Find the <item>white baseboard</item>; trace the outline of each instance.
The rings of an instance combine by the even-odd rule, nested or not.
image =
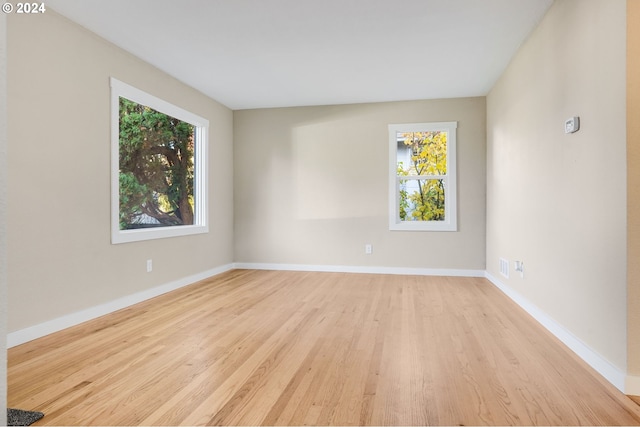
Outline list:
[[[631,394],[627,391],[629,386],[629,378],[626,374],[584,343],[564,327],[558,323],[548,315],[520,294],[498,280],[498,279],[486,271],[486,278],[529,314],[537,321],[607,380],[617,388],[624,393]],[[640,387],[640,381],[635,383],[635,385]]]
[[[474,277],[485,277],[485,270],[451,269],[437,269],[415,268],[391,267],[359,266],[342,266],[320,265],[290,264],[264,263],[245,263],[241,262],[233,264],[235,268],[240,269],[267,270],[292,271],[338,272],[343,273],[393,274],[396,275],[416,275],[439,276]]]
[[[206,271],[176,280],[166,284],[133,294],[116,300],[67,315],[36,325],[7,334],[7,349],[47,335],[79,324],[127,307],[194,283],[201,280],[217,275],[230,270],[234,268],[233,264],[228,264]]]

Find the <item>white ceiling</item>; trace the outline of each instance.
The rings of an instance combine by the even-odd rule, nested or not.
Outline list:
[[[49,7],[232,109],[335,104],[475,96],[486,95],[519,47],[541,19],[553,0],[167,0],[47,0]]]

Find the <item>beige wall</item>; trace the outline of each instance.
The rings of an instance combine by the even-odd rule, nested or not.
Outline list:
[[[487,271],[529,300],[621,371],[626,373],[626,173],[625,48],[626,0],[563,0],[555,2],[539,26],[522,47],[487,98]],[[510,280],[498,274],[499,257],[524,261],[525,278],[511,271]],[[576,115],[581,117],[581,131],[566,136],[562,129],[565,119]]]
[[[234,111],[235,258],[237,262],[263,263],[485,270],[485,98],[474,98],[312,107]],[[388,225],[388,123],[458,121],[458,204],[459,232],[390,232]],[[373,244],[373,255],[364,255],[364,244]]]
[[[8,235],[9,331],[14,331],[209,270],[233,262],[232,111],[101,39],[49,9],[44,15],[12,15],[8,16],[8,169],[9,191]],[[210,120],[210,234],[115,245],[110,244],[110,75]],[[146,273],[146,259],[153,259],[154,272]]]
[[[640,20],[640,0],[627,0],[627,133],[628,213],[628,252],[627,256],[628,264],[628,330],[627,334],[628,344],[628,373],[633,376],[640,377],[640,122],[638,118],[640,114],[640,28],[638,24]],[[640,395],[640,383],[633,392]]]
[[[6,256],[6,213],[7,205],[6,200],[7,188],[6,169],[7,165],[6,158],[7,139],[6,128],[6,15],[0,15],[0,426],[6,425],[6,410],[7,394],[6,382],[7,356],[6,347],[7,319],[7,305]]]

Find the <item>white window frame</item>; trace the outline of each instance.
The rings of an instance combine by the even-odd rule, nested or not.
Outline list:
[[[456,150],[457,140],[456,136],[457,122],[411,123],[405,124],[392,124],[388,125],[389,133],[389,229],[396,231],[457,231],[457,193]],[[399,177],[397,173],[397,155],[398,133],[413,132],[427,132],[430,131],[444,131],[448,132],[447,141],[447,175],[442,175],[411,177]],[[408,179],[442,179],[445,183],[445,219],[440,221],[401,221],[400,216],[400,182]]]
[[[111,243],[116,244],[205,233],[209,232],[207,194],[208,158],[207,151],[208,145],[209,121],[199,116],[111,77],[110,81],[111,93]],[[125,98],[188,123],[194,126],[194,221],[192,225],[171,226],[125,230],[120,230],[119,219],[120,208],[119,199],[119,97]]]

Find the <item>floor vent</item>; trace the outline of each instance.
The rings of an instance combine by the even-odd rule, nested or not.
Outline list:
[[[506,278],[509,278],[509,261],[503,258],[500,258],[499,263],[500,261],[500,274]]]

